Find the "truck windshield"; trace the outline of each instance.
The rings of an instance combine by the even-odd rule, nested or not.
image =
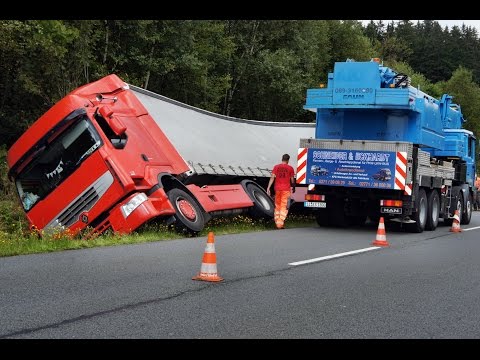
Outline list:
[[[101,140],[98,134],[86,116],[83,115],[61,134],[51,142],[35,157],[32,160],[16,178],[16,186],[24,208],[28,212],[37,202],[45,197],[50,193],[80,166],[81,162],[96,150],[101,144]]]

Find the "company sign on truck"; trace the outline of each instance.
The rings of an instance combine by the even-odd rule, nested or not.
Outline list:
[[[354,187],[370,188],[393,189],[395,184],[395,176],[396,152],[383,152],[348,150],[320,149],[309,148],[307,156],[307,162],[306,183],[311,184]]]

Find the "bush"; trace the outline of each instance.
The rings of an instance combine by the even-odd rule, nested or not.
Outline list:
[[[10,182],[7,176],[8,168],[6,160],[7,151],[5,145],[1,145],[0,148],[0,199],[3,200],[12,193],[13,187],[13,185],[11,181]]]
[[[20,206],[15,202],[7,200],[0,200],[0,231],[10,233],[14,233],[23,232],[28,230],[28,224],[26,220],[25,215],[23,211]]]
[[[14,185],[7,177],[8,168],[6,158],[7,151],[5,145],[0,146],[0,223],[0,232],[15,233],[24,231],[28,229],[28,224],[26,220],[24,212],[19,203]]]

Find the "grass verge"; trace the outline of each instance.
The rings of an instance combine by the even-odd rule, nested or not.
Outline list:
[[[10,232],[0,231],[0,257],[67,250],[140,243],[158,241],[177,239],[186,237],[171,230],[162,224],[149,224],[130,234],[117,235],[113,234],[105,234],[89,239],[84,239],[61,234],[46,235],[40,238],[37,234],[27,232],[20,230],[14,230]],[[207,236],[208,232],[213,231],[216,235],[220,235],[271,230],[275,229],[273,220],[268,221],[254,220],[247,216],[240,215],[235,217],[225,218],[215,218],[208,222],[203,230],[199,235],[199,239],[203,239]],[[289,214],[285,225],[287,229],[298,227],[313,226],[315,222],[313,215],[305,215]]]

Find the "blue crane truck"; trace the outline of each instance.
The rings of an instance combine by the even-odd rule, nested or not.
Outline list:
[[[382,215],[386,221],[398,221],[411,232],[422,232],[426,230],[435,230],[441,218],[444,224],[451,225],[457,209],[461,224],[467,224],[471,221],[476,169],[475,156],[476,138],[472,132],[461,127],[465,121],[460,106],[452,102],[452,96],[445,94],[439,100],[410,85],[410,78],[383,65],[376,57],[368,62],[357,62],[350,60],[335,63],[333,73],[328,73],[328,86],[308,90],[304,108],[316,112],[315,138],[301,138],[298,152],[297,183],[309,185],[303,206],[315,209],[317,222],[321,226],[343,226],[363,224],[368,217],[377,224]]]

